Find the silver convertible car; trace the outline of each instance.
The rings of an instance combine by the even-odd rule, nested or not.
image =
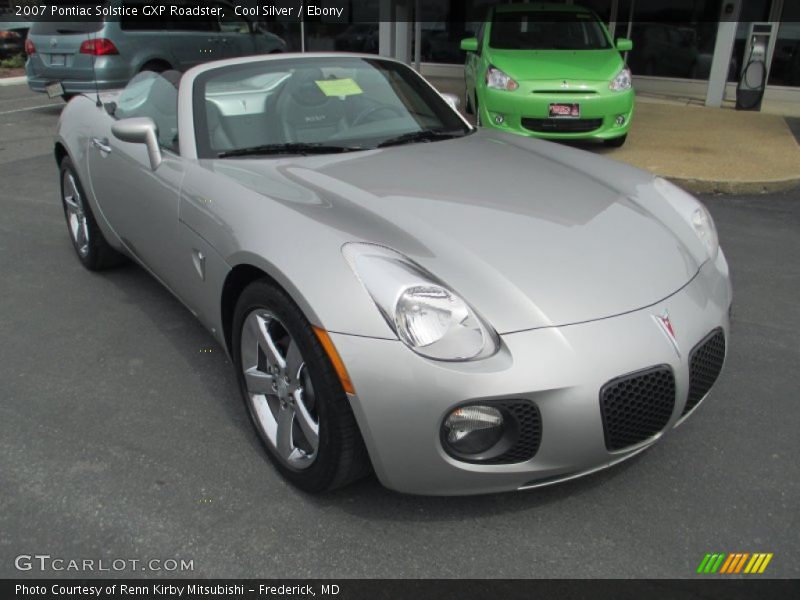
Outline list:
[[[709,213],[698,200],[661,178],[581,150],[470,126],[445,97],[405,64],[370,55],[307,54],[241,58],[203,64],[184,73],[140,73],[124,90],[76,97],[62,111],[55,147],[68,230],[79,260],[94,271],[132,259],[159,280],[206,326],[231,357],[253,423],[277,469],[296,486],[313,493],[337,487],[373,472],[387,488],[417,494],[467,494],[532,488],[585,475],[637,455],[689,416],[706,396],[723,368],[732,295],[728,267]]]

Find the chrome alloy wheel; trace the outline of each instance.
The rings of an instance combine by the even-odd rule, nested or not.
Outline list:
[[[80,192],[73,175],[68,169],[63,173],[62,186],[62,197],[66,210],[69,229],[73,242],[77,250],[81,257],[85,258],[89,252],[89,227],[82,198]]]
[[[267,310],[257,309],[249,313],[243,323],[241,337],[241,362],[246,390],[251,410],[259,428],[282,462],[293,470],[302,470],[311,466],[316,459],[319,447],[319,419],[316,409],[315,395],[305,363],[297,344],[281,321]]]

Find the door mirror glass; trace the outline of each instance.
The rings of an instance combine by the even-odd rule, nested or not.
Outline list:
[[[630,39],[624,38],[618,38],[616,41],[616,47],[618,51],[623,52],[631,51],[633,48],[633,43]]]
[[[147,117],[133,117],[116,121],[112,126],[111,130],[113,135],[119,140],[125,142],[143,144],[146,146],[150,163],[151,169],[156,170],[161,163],[162,158],[158,141],[157,128],[153,120]]]
[[[478,52],[478,39],[474,37],[470,38],[466,38],[461,41],[461,49],[468,52]]]

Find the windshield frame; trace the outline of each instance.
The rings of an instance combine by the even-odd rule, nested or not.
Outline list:
[[[438,91],[425,79],[410,67],[398,61],[370,55],[337,55],[332,54],[323,56],[297,56],[248,60],[205,70],[198,74],[191,83],[192,128],[197,159],[214,159],[219,158],[220,151],[211,147],[208,132],[207,114],[205,109],[206,87],[211,80],[222,74],[228,75],[237,71],[247,72],[262,67],[267,71],[272,70],[278,71],[301,66],[334,67],[346,68],[355,62],[359,61],[390,70],[394,70],[413,81],[414,89],[431,109],[447,130],[462,129],[465,136],[473,133],[476,129],[447,103]],[[364,150],[374,149],[382,140],[377,138],[376,145],[364,146]],[[350,145],[350,141],[342,139],[342,146]],[[267,155],[262,157],[277,157],[281,155]],[[386,135],[387,140],[396,134]]]
[[[486,42],[488,48],[500,51],[511,51],[532,52],[543,51],[566,52],[589,51],[605,51],[614,50],[615,46],[608,31],[603,22],[595,12],[587,9],[575,10],[566,10],[553,8],[545,11],[535,9],[508,11],[493,10],[489,22],[489,29]],[[528,16],[530,21],[537,22],[578,21],[577,15],[582,15],[590,17],[587,21],[591,21],[599,30],[606,45],[601,48],[509,48],[493,45],[495,26],[498,16],[517,22],[523,16]],[[537,15],[546,15],[551,18],[544,18],[539,21],[530,18]],[[559,18],[552,18],[555,14]]]

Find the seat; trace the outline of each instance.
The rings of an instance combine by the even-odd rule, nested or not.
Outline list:
[[[281,92],[276,102],[275,116],[278,120],[284,142],[323,142],[344,128],[344,102],[337,97],[326,96],[315,82],[325,79],[320,68],[297,70]]]

